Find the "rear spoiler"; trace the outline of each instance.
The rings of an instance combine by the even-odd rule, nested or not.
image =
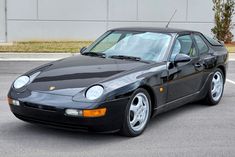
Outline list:
[[[223,45],[225,44],[224,41],[219,40],[217,39],[220,44]]]

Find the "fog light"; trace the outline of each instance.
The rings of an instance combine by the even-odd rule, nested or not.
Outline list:
[[[13,100],[13,105],[20,106],[20,102],[17,100]]]
[[[66,115],[71,116],[76,116],[74,117],[82,116],[82,111],[81,110],[73,109],[66,109],[65,112]]]
[[[8,103],[11,105],[20,106],[20,102],[17,100],[13,100],[15,99],[8,98]]]

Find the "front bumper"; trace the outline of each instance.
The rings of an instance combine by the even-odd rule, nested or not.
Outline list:
[[[35,123],[57,127],[67,129],[84,130],[100,132],[110,132],[119,130],[122,126],[125,113],[126,106],[130,98],[122,98],[111,101],[104,102],[99,104],[88,105],[89,107],[88,109],[96,108],[101,108],[105,107],[107,110],[105,116],[99,117],[90,118],[80,117],[71,117],[65,114],[65,109],[71,108],[76,109],[85,109],[84,105],[82,106],[82,102],[75,102],[70,99],[71,102],[64,103],[64,101],[59,101],[58,99],[54,99],[54,95],[48,96],[50,95],[46,94],[47,100],[41,101],[40,104],[37,100],[33,101],[32,97],[24,98],[16,98],[9,96],[9,97],[20,101],[20,105],[18,106],[10,104],[10,108],[14,115],[18,118],[25,121]],[[55,97],[68,101],[69,99],[62,96],[57,96]],[[41,93],[40,92],[41,96],[45,97],[45,94]],[[53,101],[53,103],[49,103]]]

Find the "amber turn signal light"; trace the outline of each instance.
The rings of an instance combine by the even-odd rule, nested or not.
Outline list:
[[[105,108],[101,108],[99,109],[85,110],[83,110],[83,117],[100,117],[105,115],[106,114],[106,110],[108,109]]]
[[[13,104],[13,99],[12,99],[8,97],[7,100],[8,100],[8,104]]]

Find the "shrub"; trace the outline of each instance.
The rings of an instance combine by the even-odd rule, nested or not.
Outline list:
[[[230,43],[232,41],[233,37],[233,35],[231,31],[233,27],[232,20],[232,18],[234,14],[234,8],[235,4],[234,0],[213,0],[214,5],[213,8],[214,13],[215,11],[214,19],[215,23],[215,27],[212,29],[211,29],[213,33],[217,39],[222,41],[226,43]]]

